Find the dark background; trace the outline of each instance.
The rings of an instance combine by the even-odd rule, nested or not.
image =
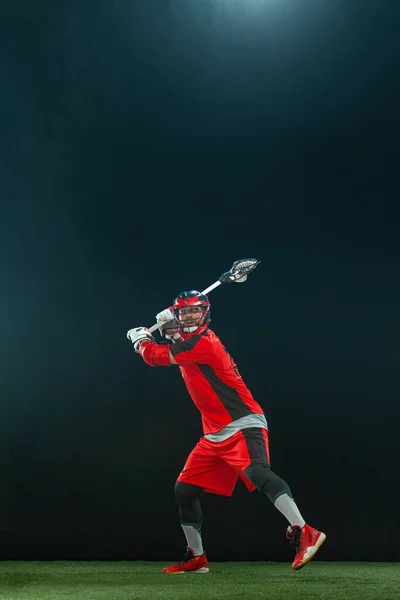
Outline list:
[[[130,327],[150,324],[180,290],[207,287],[238,258],[255,256],[263,262],[245,285],[220,287],[211,293],[212,325],[237,362],[245,381],[265,410],[270,426],[272,468],[289,482],[305,519],[328,534],[321,560],[399,560],[399,369],[400,365],[399,198],[399,6],[392,0],[141,0],[45,1],[1,2],[0,271],[1,276],[0,403],[1,437],[0,558],[180,559],[185,545],[174,501],[173,484],[187,456],[201,434],[201,421],[176,369],[151,369],[135,354],[125,335]],[[249,495],[240,481],[232,499],[204,495],[204,541],[210,560],[292,560],[284,535],[286,520],[258,491]]]

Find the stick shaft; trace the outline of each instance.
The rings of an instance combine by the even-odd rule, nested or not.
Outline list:
[[[217,281],[201,292],[202,294],[206,294],[220,285],[221,285],[221,282],[219,280]]]

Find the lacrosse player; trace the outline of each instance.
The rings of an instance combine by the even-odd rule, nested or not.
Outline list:
[[[208,297],[198,291],[184,291],[177,296],[172,307],[157,314],[156,319],[169,343],[158,344],[147,327],[137,327],[128,331],[127,336],[146,363],[152,367],[178,365],[191,398],[201,413],[204,435],[190,454],[175,484],[175,496],[179,511],[180,519],[187,543],[187,551],[182,561],[164,569],[164,573],[182,573],[186,572],[207,573],[209,569],[201,535],[202,511],[199,496],[202,491],[231,497],[238,477],[242,479],[249,491],[259,489],[290,522],[285,536],[294,544],[295,554],[292,569],[297,570],[303,567],[316,553],[326,538],[325,534],[307,525],[294,500],[288,484],[270,469],[270,463],[267,421],[261,407],[253,397],[243,380],[233,359],[214,332],[209,327],[211,317]]]

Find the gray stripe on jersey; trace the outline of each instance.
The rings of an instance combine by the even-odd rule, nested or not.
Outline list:
[[[229,438],[239,431],[251,427],[263,428],[268,430],[268,425],[264,414],[251,414],[233,421],[227,425],[222,429],[214,434],[206,434],[204,437],[208,440],[215,443],[223,441]]]

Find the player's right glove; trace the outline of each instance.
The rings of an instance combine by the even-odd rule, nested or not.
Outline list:
[[[135,352],[138,352],[140,344],[146,340],[154,342],[155,340],[147,327],[135,327],[137,328],[130,329],[127,333],[127,338],[133,343]]]

